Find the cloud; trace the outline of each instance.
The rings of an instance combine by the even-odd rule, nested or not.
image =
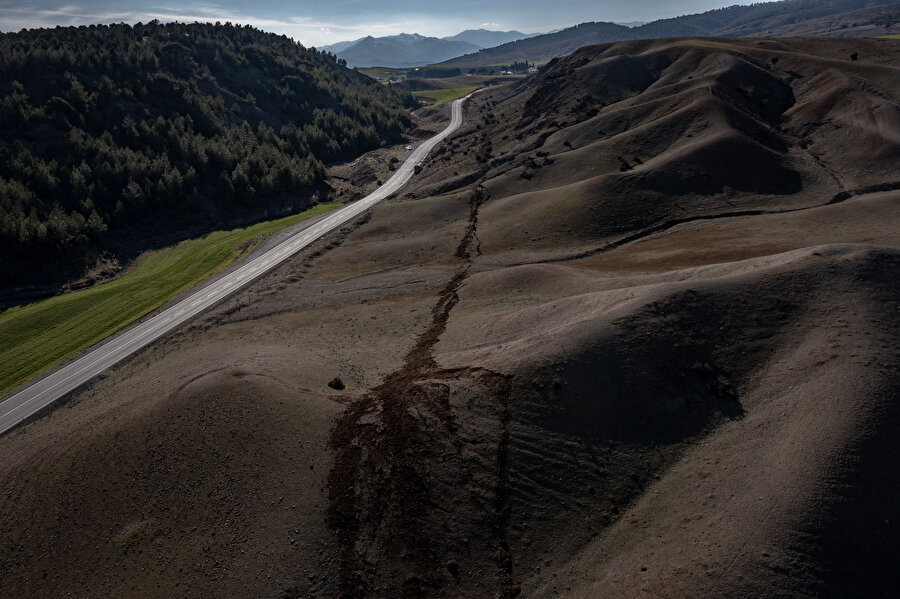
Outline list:
[[[498,23],[494,22],[486,22],[480,24],[480,28],[497,29],[501,27],[502,26]]]
[[[263,30],[287,35],[306,45],[323,45],[372,35],[376,37],[415,32],[437,36],[452,35],[465,28],[464,23],[451,20],[414,15],[380,21],[367,20],[359,23],[351,21],[336,21],[299,16],[264,17],[208,3],[179,7],[170,3],[149,6],[145,9],[132,10],[123,4],[121,10],[110,9],[115,3],[103,3],[102,7],[81,7],[74,5],[50,6],[46,8],[27,7],[0,0],[4,15],[2,29],[6,31],[62,25],[74,26],[96,24],[147,22],[154,19],[164,22],[211,22],[220,21],[253,26]]]

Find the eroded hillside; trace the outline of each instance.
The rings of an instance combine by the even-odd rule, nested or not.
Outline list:
[[[489,597],[701,596],[880,597],[896,587],[897,409],[900,276],[900,110],[899,43],[887,40],[746,41],[658,40],[594,46],[557,61],[516,86],[485,91],[469,100],[466,127],[435,152],[409,188],[184,329],[143,352],[54,412],[0,439],[2,595],[33,596],[67,592],[82,596]]]

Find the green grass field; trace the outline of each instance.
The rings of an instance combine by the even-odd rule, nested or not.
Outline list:
[[[461,87],[463,88],[441,89],[412,92],[414,96],[430,98],[436,101],[430,106],[436,106],[463,96],[479,88],[477,87]]]
[[[900,34],[890,34],[892,35],[888,35],[880,36],[881,38],[894,39],[900,39]]]
[[[110,282],[26,305],[14,307],[0,313],[0,397],[68,357],[92,345],[124,327],[210,276],[222,270],[239,258],[242,244],[294,224],[333,210],[341,204],[322,204],[304,212],[275,220],[258,223],[248,227],[212,233],[144,254],[130,271]]]

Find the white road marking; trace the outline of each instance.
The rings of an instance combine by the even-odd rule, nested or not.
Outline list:
[[[212,283],[159,314],[108,340],[92,351],[45,377],[39,379],[0,402],[0,435],[72,391],[113,365],[136,352],[231,293],[234,288],[242,287],[279,264],[298,251],[370,208],[402,187],[414,175],[414,168],[433,148],[462,125],[462,104],[470,95],[453,102],[451,109],[451,122],[445,130],[419,145],[389,180],[372,194],[332,213],[309,230],[298,233],[238,268],[218,281]]]

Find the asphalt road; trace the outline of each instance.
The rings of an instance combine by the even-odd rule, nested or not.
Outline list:
[[[390,179],[376,191],[364,198],[335,211],[272,248],[250,259],[232,272],[196,291],[183,300],[136,326],[107,340],[90,352],[62,368],[38,380],[0,402],[0,434],[4,433],[111,367],[222,300],[275,267],[303,248],[357,216],[401,189],[414,174],[414,169],[436,145],[462,125],[462,106],[467,97],[452,102],[451,121],[445,130],[416,147]]]

